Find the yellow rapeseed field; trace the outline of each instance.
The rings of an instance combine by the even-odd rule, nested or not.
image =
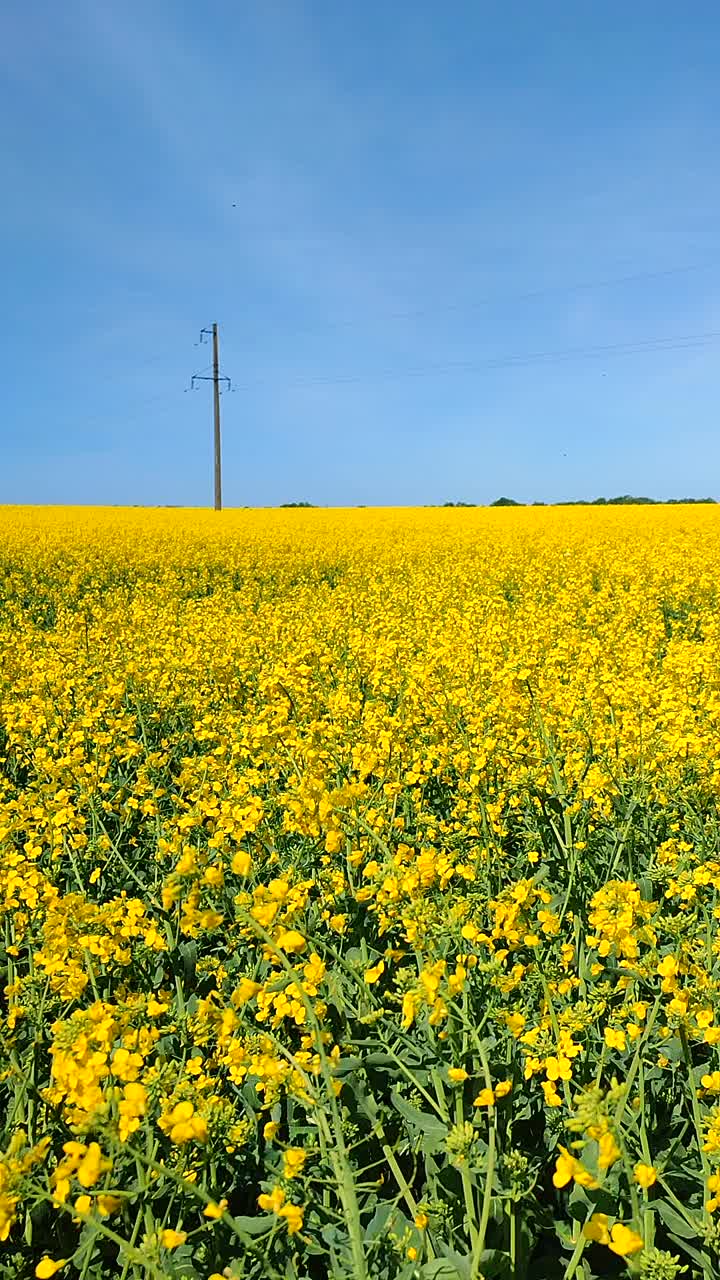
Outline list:
[[[0,908],[4,938],[0,1037],[0,1276],[202,1280],[573,1280],[607,1276],[710,1280],[720,1274],[720,602],[720,507],[225,512],[7,508],[0,510]]]

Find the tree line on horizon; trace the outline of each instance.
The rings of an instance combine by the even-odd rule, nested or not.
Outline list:
[[[503,496],[488,504],[489,507],[551,506],[606,505],[673,505],[696,504],[717,504],[717,499],[710,497],[695,498],[690,497],[661,499],[627,494],[609,498],[601,497],[593,499],[580,499],[552,502],[536,501],[525,503]],[[484,504],[465,502],[444,502],[442,507],[476,507]]]
[[[693,497],[658,499],[645,496],[637,496],[627,494],[608,498],[581,499],[552,502],[536,501],[525,503],[503,495],[489,504],[461,501],[446,501],[441,504],[424,504],[428,506],[440,506],[444,508],[472,508],[485,506],[492,507],[522,507],[529,506],[536,507],[624,505],[658,505],[717,504],[717,499],[710,497],[697,498]],[[316,509],[318,505],[307,501],[292,501],[278,504],[280,509]],[[363,509],[367,504],[357,504],[358,508]]]

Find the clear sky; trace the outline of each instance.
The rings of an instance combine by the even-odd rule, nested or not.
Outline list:
[[[0,208],[3,277],[0,502],[207,504],[212,490],[210,383],[192,395],[184,390],[209,359],[208,347],[194,347],[201,326],[220,322],[222,366],[237,388],[223,399],[225,501],[229,505],[263,505],[298,499],[333,505],[577,498],[631,491],[659,496],[720,494],[720,7],[715,0],[575,0],[211,0],[4,0],[0,22],[0,124],[4,188]]]

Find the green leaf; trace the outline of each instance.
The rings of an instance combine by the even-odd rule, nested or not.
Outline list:
[[[584,1223],[592,1211],[593,1205],[585,1191],[579,1184],[575,1183],[569,1196],[568,1205],[570,1214],[574,1221]]]
[[[433,1261],[427,1262],[420,1268],[419,1274],[423,1280],[463,1280],[465,1279],[449,1259],[434,1259]]]
[[[369,1054],[365,1059],[365,1065],[369,1067],[395,1067],[396,1063],[392,1056],[383,1052],[378,1051]]]
[[[447,1137],[447,1126],[439,1117],[423,1112],[402,1098],[393,1090],[391,1094],[391,1102],[400,1115],[414,1128],[421,1132],[434,1144],[441,1145]]]
[[[245,1216],[241,1215],[233,1217],[234,1223],[240,1231],[250,1236],[259,1236],[265,1234],[277,1222],[273,1214],[264,1214],[256,1216]]]
[[[196,967],[198,955],[198,948],[195,940],[190,940],[181,944],[179,948],[179,952],[182,963],[184,976],[187,981],[193,980],[195,976]]]
[[[683,1050],[681,1042],[677,1036],[663,1042],[661,1050],[663,1056],[672,1062],[678,1062],[683,1060]]]
[[[428,1279],[433,1280],[471,1280],[473,1268],[471,1256],[460,1254],[446,1245],[444,1249],[445,1257],[426,1262],[420,1270],[420,1274],[424,1280]]]
[[[510,1275],[510,1260],[507,1254],[500,1250],[491,1249],[482,1251],[480,1259],[481,1273],[486,1280],[503,1280]]]
[[[669,1238],[671,1242],[679,1247],[684,1253],[695,1261],[701,1269],[704,1275],[706,1275],[709,1262],[707,1254],[703,1255],[700,1251],[692,1246],[685,1240],[683,1240],[669,1233]]]
[[[395,1232],[397,1231],[397,1223],[399,1219],[406,1225],[406,1219],[399,1212],[392,1203],[384,1202],[377,1207],[373,1216],[366,1228],[364,1235],[366,1241],[370,1241],[383,1234],[386,1230],[391,1229]]]
[[[339,1061],[337,1065],[332,1068],[332,1073],[334,1077],[341,1078],[363,1067],[364,1063],[362,1058],[358,1057],[347,1057]]]
[[[553,1224],[557,1238],[562,1248],[572,1252],[575,1246],[575,1241],[568,1222],[565,1219],[553,1218]]]
[[[657,1212],[668,1229],[676,1235],[684,1239],[697,1239],[699,1235],[699,1228],[692,1226],[678,1212],[674,1207],[665,1200],[656,1199],[652,1206]]]

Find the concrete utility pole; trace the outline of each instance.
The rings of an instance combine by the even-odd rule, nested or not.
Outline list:
[[[212,375],[194,374],[191,380],[191,389],[195,389],[195,383],[201,381],[213,381],[214,428],[214,507],[216,511],[222,510],[222,479],[221,446],[220,391],[220,383],[227,383],[227,390],[231,389],[230,378],[219,376],[219,339],[217,322],[213,324],[211,329],[203,328],[200,334],[200,343],[212,337],[213,350]]]
[[[212,326],[213,350],[214,435],[214,504],[217,511],[222,510],[222,483],[221,450],[220,406],[219,371],[219,354],[218,325],[214,322]]]

